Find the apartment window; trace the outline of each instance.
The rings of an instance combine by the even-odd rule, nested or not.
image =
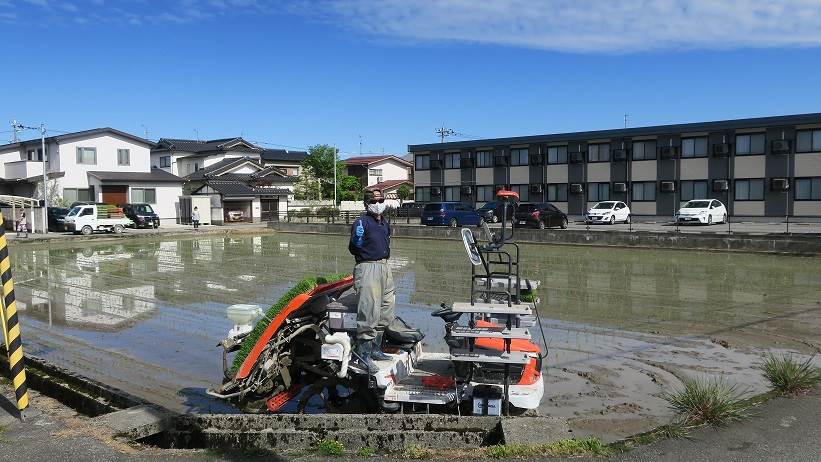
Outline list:
[[[417,155],[415,158],[415,166],[416,170],[430,170],[430,155]]]
[[[369,169],[368,172],[369,176],[382,176],[382,169]]]
[[[97,153],[96,148],[90,147],[77,147],[76,154],[76,164],[92,165],[96,165],[96,155]]]
[[[588,201],[594,202],[610,200],[609,199],[610,182],[604,182],[602,183],[588,183]]]
[[[153,188],[131,188],[131,201],[134,203],[141,203],[156,204],[156,190]]]
[[[491,151],[476,151],[476,167],[493,167],[493,157]]]
[[[736,136],[736,147],[735,151],[736,155],[753,155],[764,154],[765,150],[765,134],[754,134],[752,135],[740,135]]]
[[[797,132],[797,141],[796,152],[821,152],[821,129],[817,130],[805,130]]]
[[[682,139],[682,158],[707,157],[708,151],[708,141],[707,137],[697,137],[695,138],[686,138]]]
[[[160,168],[170,168],[171,166],[171,156],[162,156],[159,158],[160,164]]]
[[[795,200],[821,200],[821,177],[815,177],[813,178],[797,178],[794,180],[795,188]]]
[[[460,168],[460,158],[462,156],[458,153],[449,153],[445,155],[445,169],[456,169]]]
[[[529,159],[529,148],[520,148],[518,149],[511,149],[511,165],[514,166],[528,165]]]
[[[686,180],[680,182],[680,200],[685,201],[696,199],[703,199],[707,198],[708,186],[708,182],[705,180]]]
[[[90,189],[63,188],[63,199],[67,204],[71,204],[78,201],[91,201],[93,200]]]
[[[511,185],[511,191],[515,192],[519,194],[519,201],[529,201],[529,185],[525,184],[526,185]]]
[[[744,179],[735,181],[735,192],[734,197],[736,201],[746,201],[763,200],[764,194],[763,179]]]
[[[122,166],[126,166],[130,165],[130,150],[128,149],[119,149],[117,150],[118,158],[118,165]]]
[[[632,186],[631,201],[655,201],[656,197],[656,184],[652,180],[647,182],[633,182]]]
[[[477,202],[491,202],[494,198],[494,193],[493,186],[476,186],[477,198]]]
[[[567,184],[563,183],[557,184],[547,184],[547,201],[564,202],[568,201],[567,196],[568,191]]]
[[[589,144],[588,147],[588,162],[610,162],[610,144]]]
[[[652,140],[647,141],[639,141],[633,142],[632,147],[632,160],[651,160],[656,159],[656,142]]]
[[[417,187],[415,193],[415,201],[420,202],[430,202],[430,187]]]
[[[548,164],[567,164],[567,146],[553,146],[548,148]]]
[[[460,201],[460,194],[461,186],[449,186],[444,188],[444,201]]]

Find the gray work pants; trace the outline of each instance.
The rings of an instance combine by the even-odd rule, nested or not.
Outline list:
[[[354,288],[359,297],[357,311],[357,340],[371,340],[375,338],[377,329],[382,331],[391,324],[395,317],[395,289],[391,270],[386,259],[375,262],[363,262],[355,264],[354,273]]]

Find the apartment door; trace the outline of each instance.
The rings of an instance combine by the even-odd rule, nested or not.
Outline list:
[[[128,203],[128,186],[110,185],[103,185],[101,190],[102,192],[102,201],[107,204],[118,205]]]

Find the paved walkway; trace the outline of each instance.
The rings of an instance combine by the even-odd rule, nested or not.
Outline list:
[[[723,429],[704,428],[693,433],[690,439],[663,440],[610,458],[615,461],[683,461],[687,462],[716,461],[821,461],[821,388],[809,395],[798,398],[781,398],[773,400],[755,409],[756,416]],[[157,460],[197,462],[208,461],[282,460],[275,458],[263,458],[240,454],[223,455],[211,451],[191,450],[163,450],[124,443],[114,438],[103,428],[95,426],[91,419],[77,414],[54,400],[31,391],[32,407],[28,410],[26,421],[22,423],[12,416],[16,412],[10,400],[13,394],[6,380],[0,387],[0,461],[135,461],[153,461]],[[378,457],[370,460],[396,460],[396,457]],[[322,460],[313,456],[298,457],[302,460]],[[571,458],[567,460],[603,460]]]
[[[72,240],[117,239],[136,237],[145,237],[167,235],[189,234],[193,236],[197,233],[205,235],[210,234],[220,234],[231,231],[259,231],[267,228],[267,223],[253,223],[231,224],[221,226],[211,225],[202,225],[196,233],[191,225],[163,224],[159,229],[140,229],[126,228],[122,236],[110,233],[95,233],[90,236],[85,236],[71,233],[51,232],[45,235],[41,234],[30,234],[26,237],[17,237],[16,232],[6,230],[6,236],[9,242],[52,242]]]

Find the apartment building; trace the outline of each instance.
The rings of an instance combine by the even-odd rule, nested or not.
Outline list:
[[[798,216],[821,217],[821,113],[805,114],[632,128],[415,145],[407,147],[414,156],[415,199],[424,202],[438,200],[467,202],[478,206],[493,199],[496,190],[503,188],[517,191],[522,201],[550,201],[568,214],[579,215],[595,202],[603,200],[627,201],[635,215],[672,216],[682,202],[696,198],[710,198],[722,200],[732,216]]]

